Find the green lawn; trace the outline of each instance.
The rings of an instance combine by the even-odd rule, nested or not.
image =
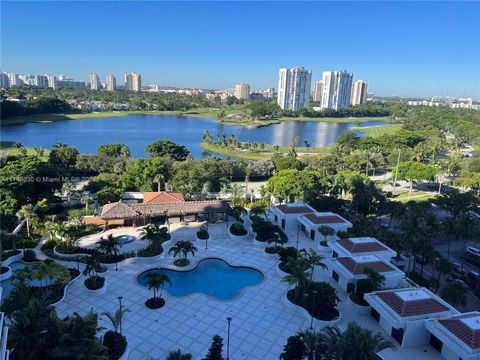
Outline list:
[[[352,127],[352,130],[364,132],[366,136],[371,137],[380,137],[385,135],[389,135],[393,134],[401,129],[402,125],[403,124],[386,124],[384,125],[373,126],[363,127]]]
[[[390,117],[348,117],[342,118],[328,117],[318,118],[296,117],[282,117],[277,120],[284,121],[299,121],[322,122],[337,123],[356,122],[360,122],[377,121],[388,120]]]
[[[265,144],[264,148],[257,151],[259,152],[248,150],[233,149],[217,146],[213,144],[201,143],[200,146],[204,149],[213,152],[221,154],[227,156],[246,159],[253,160],[266,160],[270,159],[272,155],[276,152],[282,153],[286,153],[290,151],[290,147],[280,146],[277,151],[273,145],[269,144]],[[332,146],[327,147],[311,148],[301,147],[297,147],[296,151],[299,156],[311,154],[325,154],[329,152]]]
[[[27,123],[40,122],[52,122],[66,120],[86,119],[95,118],[100,118],[120,116],[124,116],[128,114],[128,112],[91,112],[93,113],[69,114],[39,114],[23,116],[14,117],[5,119],[1,119],[0,124],[3,125],[11,125]]]
[[[397,190],[396,192],[396,196],[390,200],[395,201],[403,202],[414,201],[424,201],[432,199],[436,197],[436,195],[434,194],[421,191],[412,191],[410,198],[409,195],[408,197],[409,191],[407,190]]]
[[[21,155],[19,150],[13,147],[14,143],[15,142],[5,141],[0,141],[0,155],[15,155],[17,156]],[[27,155],[29,156],[33,155],[37,155],[34,149],[32,148],[27,147]],[[49,159],[48,158],[50,151],[46,149],[45,148],[44,155],[40,158],[45,161]]]

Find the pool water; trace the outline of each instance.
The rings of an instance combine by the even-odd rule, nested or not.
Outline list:
[[[116,242],[121,245],[124,245],[128,243],[132,242],[136,239],[134,236],[128,235],[120,235],[122,236],[115,237]]]
[[[200,261],[196,267],[189,271],[179,271],[162,268],[152,269],[144,272],[136,278],[139,284],[148,288],[146,285],[148,274],[157,272],[166,274],[172,282],[172,286],[166,284],[164,289],[171,295],[179,297],[186,296],[193,293],[202,293],[219,300],[230,300],[240,295],[242,289],[261,283],[264,278],[262,272],[248,267],[238,267],[232,266],[220,259],[212,258],[208,258]]]

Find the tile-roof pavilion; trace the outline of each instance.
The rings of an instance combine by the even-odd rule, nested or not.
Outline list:
[[[385,261],[373,255],[368,256],[346,257],[340,257],[336,259],[345,269],[353,275],[363,275],[366,268],[369,268],[378,273],[388,273],[390,272],[401,271]]]
[[[438,322],[441,326],[472,349],[480,349],[480,312],[471,312],[473,313],[468,313],[446,319],[439,319]]]

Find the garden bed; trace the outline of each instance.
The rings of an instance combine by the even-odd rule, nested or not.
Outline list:
[[[104,334],[102,343],[108,350],[108,354],[109,360],[113,360],[128,359],[128,350],[126,337],[116,332],[112,331],[108,331]]]
[[[85,288],[89,290],[94,291],[102,289],[105,285],[105,278],[97,275],[89,277],[84,281],[84,284]]]
[[[177,260],[173,260],[175,261],[173,262],[175,266],[182,267],[188,266],[190,264],[190,260],[186,259],[175,259]]]
[[[164,306],[165,304],[165,300],[162,298],[149,298],[145,303],[146,306],[151,309],[158,309]]]
[[[293,304],[301,307],[308,312],[308,314],[316,319],[321,321],[325,321],[329,322],[338,319],[340,313],[336,307],[332,307],[326,306],[325,298],[323,298],[322,291],[318,291],[322,288],[321,287],[329,286],[328,284],[320,283],[311,283],[307,293],[311,295],[313,290],[317,290],[319,293],[316,297],[315,306],[311,306],[314,304],[311,296],[306,297],[302,296],[300,300],[295,299],[295,289],[287,290],[286,296],[288,300]]]

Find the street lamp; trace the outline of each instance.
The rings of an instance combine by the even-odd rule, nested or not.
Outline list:
[[[119,303],[120,314],[120,318],[121,320],[122,312],[122,301],[123,297],[121,296],[118,297]],[[122,335],[122,322],[120,319],[120,325],[119,323],[120,331],[120,335]]]
[[[299,238],[300,228],[300,224],[298,224],[297,227],[297,234],[296,249],[298,253],[299,243]]]
[[[229,356],[230,338],[230,328],[232,319],[231,317],[227,317],[228,326],[227,339],[227,355],[226,360],[230,360]]]
[[[79,256],[77,256],[77,270],[80,271],[80,269],[79,265],[81,257]]]
[[[313,330],[313,315],[315,306],[315,302],[316,296],[318,292],[315,290],[312,291],[313,296],[312,301],[311,318],[310,330]]]

